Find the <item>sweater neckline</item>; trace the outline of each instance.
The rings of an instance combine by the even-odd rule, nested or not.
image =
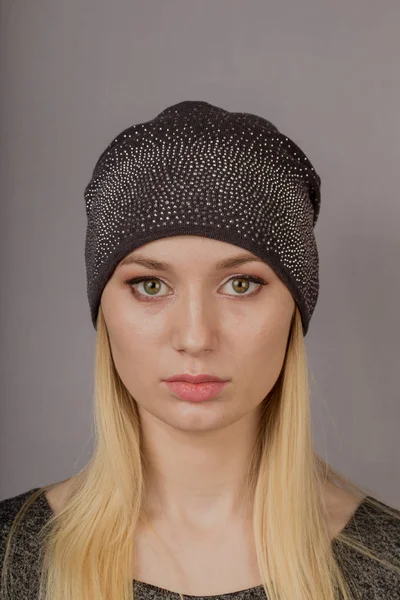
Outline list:
[[[247,595],[254,593],[255,595],[264,594],[264,587],[261,583],[260,585],[221,594],[213,595],[196,595],[182,594],[186,598],[190,598],[194,600],[215,600],[223,598],[228,599],[238,596]],[[371,497],[367,494],[358,505],[350,518],[345,525],[340,531],[332,540],[332,544],[334,548],[339,544],[338,535],[347,533],[353,529],[356,525],[356,519],[364,509],[367,499]],[[134,579],[132,583],[134,587],[155,593],[179,596],[179,593],[171,590],[154,585],[149,583]],[[46,511],[50,518],[54,513],[43,491],[43,493],[36,500]],[[34,493],[41,488],[34,488],[31,492]]]

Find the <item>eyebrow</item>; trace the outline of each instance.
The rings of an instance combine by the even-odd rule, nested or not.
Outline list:
[[[132,264],[136,264],[149,268],[147,269],[169,272],[173,272],[174,268],[169,264],[163,261],[156,260],[152,258],[137,254],[135,255],[131,255],[125,258],[119,265],[119,267]],[[258,257],[248,254],[240,254],[218,262],[215,266],[215,270],[219,271],[240,266],[249,262],[260,262],[268,266],[268,262]]]

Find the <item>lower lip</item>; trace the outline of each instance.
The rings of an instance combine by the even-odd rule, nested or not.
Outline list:
[[[171,382],[165,381],[170,390],[182,399],[194,402],[199,402],[210,399],[218,395],[227,384],[229,381],[215,382],[205,382],[197,384],[193,384],[188,382],[178,381]]]

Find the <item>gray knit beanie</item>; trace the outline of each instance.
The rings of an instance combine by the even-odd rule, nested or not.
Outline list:
[[[318,298],[319,286],[319,262],[314,230],[320,208],[320,178],[302,150],[270,122],[253,114],[229,111],[203,101],[184,101],[167,108],[152,120],[134,125],[120,133],[108,146],[99,158],[85,192],[87,223],[85,254],[87,277],[87,290],[92,322],[95,328],[102,292],[118,263],[128,254],[140,246],[156,239],[179,235],[198,235],[230,243],[248,250],[268,262],[290,291],[300,311],[305,336]]]

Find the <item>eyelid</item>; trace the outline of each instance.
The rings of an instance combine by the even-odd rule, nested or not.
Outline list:
[[[162,277],[156,276],[142,275],[144,276],[139,276],[131,278],[124,280],[124,283],[128,285],[134,283],[140,282],[144,280],[151,280],[156,279],[161,281],[167,285],[169,285]],[[245,273],[238,273],[229,276],[226,280],[225,283],[234,278],[248,278],[257,280],[257,282],[261,284],[261,283],[266,284],[265,278]]]
[[[161,277],[144,275],[142,276],[134,277],[124,281],[124,283],[131,287],[131,291],[138,296],[142,296],[148,299],[153,297],[150,295],[148,296],[136,291],[133,287],[134,285],[150,280],[158,280],[170,287]],[[256,285],[263,286],[268,285],[268,282],[262,278],[254,275],[250,275],[245,273],[236,274],[229,276],[227,280],[221,285],[225,285],[227,283],[231,280],[236,278],[241,279],[248,279],[251,283],[255,283]],[[237,297],[250,297],[255,294],[262,289],[258,287],[256,291],[249,294],[238,294]],[[155,296],[152,298],[163,298],[168,297],[169,293],[165,296]]]

